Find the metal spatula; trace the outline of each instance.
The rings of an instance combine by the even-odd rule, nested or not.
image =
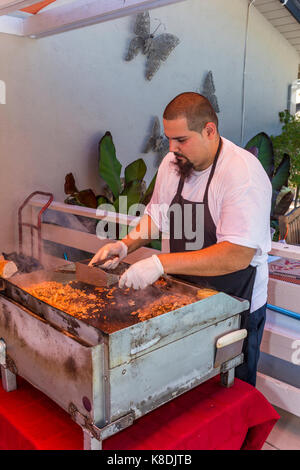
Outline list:
[[[103,268],[103,266],[107,261],[112,260],[116,258],[118,258],[118,256],[110,256],[110,257],[95,263],[93,263],[92,267],[97,267],[105,271],[106,275],[106,281],[107,287],[110,287],[118,283],[120,278],[120,275],[110,272],[112,270],[105,268]]]
[[[103,266],[106,262],[112,260],[116,258],[120,258],[117,256],[111,256],[109,257],[108,257],[103,260],[96,262],[92,264],[92,267],[99,267]]]

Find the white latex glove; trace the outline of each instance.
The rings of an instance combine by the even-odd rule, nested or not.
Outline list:
[[[95,255],[89,263],[89,266],[91,266],[95,263],[104,260],[108,257],[115,256],[115,258],[104,263],[101,267],[108,269],[114,269],[118,266],[119,262],[127,256],[128,249],[125,243],[120,241],[113,243],[109,243],[103,246]]]
[[[119,281],[119,287],[132,287],[135,289],[142,289],[155,282],[164,272],[163,267],[159,259],[155,254],[153,256],[139,261],[130,266],[121,277]]]

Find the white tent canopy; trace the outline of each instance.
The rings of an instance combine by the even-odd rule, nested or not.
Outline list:
[[[0,32],[22,36],[36,38],[45,36],[101,22],[125,16],[149,9],[179,2],[185,0],[57,0],[41,10],[40,12],[34,15],[26,14],[15,14],[13,13],[32,4],[37,3],[32,0],[0,0]]]

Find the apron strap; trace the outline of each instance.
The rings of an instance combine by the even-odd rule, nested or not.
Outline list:
[[[215,156],[214,159],[210,173],[206,187],[203,200],[204,203],[208,203],[208,192],[209,186],[214,174],[217,162],[222,146],[222,140],[220,136],[220,138],[218,148]],[[174,199],[178,202],[178,199],[181,195],[182,191],[185,181],[185,177],[181,175],[178,185],[176,194]],[[173,203],[175,202],[173,199]]]
[[[174,202],[178,202],[179,199],[181,195],[185,180],[185,177],[183,176],[181,176],[179,181],[176,194],[172,202],[172,205]]]
[[[208,192],[211,181],[213,177],[218,159],[222,146],[222,140],[220,136],[220,138],[218,147],[213,163],[208,180],[205,191],[203,201],[204,203],[208,204]]]

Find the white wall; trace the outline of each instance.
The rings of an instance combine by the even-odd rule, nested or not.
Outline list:
[[[300,59],[296,51],[275,28],[271,26],[263,16],[254,7],[251,11],[249,26],[249,38],[247,52],[247,62],[245,88],[246,104],[245,127],[245,143],[254,135],[262,130],[270,134],[278,135],[281,130],[281,125],[278,118],[278,112],[287,108],[288,102],[288,86],[298,77],[298,66]]]
[[[131,62],[123,61],[131,37],[134,18],[128,17],[36,40],[0,34],[0,79],[6,82],[6,105],[0,105],[0,148],[1,162],[0,185],[0,217],[2,221],[0,235],[0,251],[13,249],[16,240],[17,208],[29,193],[37,189],[54,192],[55,199],[63,201],[64,174],[73,171],[79,189],[91,188],[98,192],[101,185],[97,171],[98,157],[98,142],[106,130],[110,130],[113,136],[119,160],[125,165],[142,156],[148,165],[147,181],[150,181],[155,171],[153,154],[141,155],[141,149],[154,115],[161,115],[166,104],[177,94],[183,91],[201,91],[204,77],[208,70],[212,70],[221,111],[219,115],[221,134],[240,145],[241,123],[243,62],[247,0],[188,0],[184,2],[150,11],[153,29],[158,25],[157,17],[166,27],[166,31],[177,35],[181,41],[169,58],[150,82],[144,79],[145,56],[140,55]],[[277,113],[287,106],[287,87],[297,76],[299,58],[295,50],[253,7],[250,15],[246,89],[245,141],[261,130],[271,133],[279,132]],[[157,33],[164,32],[162,27]]]

